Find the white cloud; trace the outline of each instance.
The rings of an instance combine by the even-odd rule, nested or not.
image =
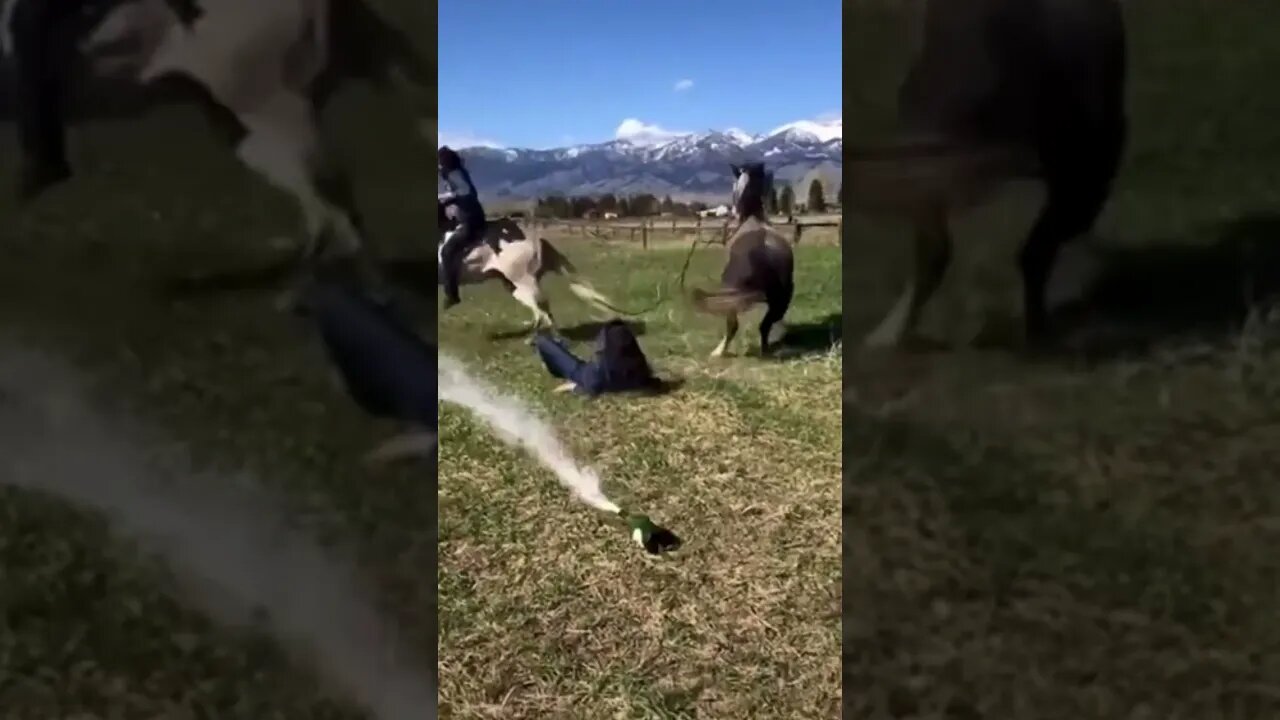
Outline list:
[[[452,148],[457,149],[476,147],[483,147],[499,149],[504,148],[501,143],[466,132],[455,132],[440,130],[437,133],[438,146],[447,145]]]
[[[680,79],[674,84],[673,89],[676,92],[682,92],[690,90],[694,87],[695,82],[691,79]]]
[[[820,114],[814,119],[818,122],[825,123],[832,123],[842,121],[842,109],[835,110]]]
[[[622,121],[615,131],[615,139],[627,141],[635,145],[648,145],[657,144],[690,134],[688,131],[675,131],[666,129],[654,124],[648,124],[638,119],[628,118]]]

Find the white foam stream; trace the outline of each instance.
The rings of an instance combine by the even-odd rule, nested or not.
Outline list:
[[[608,513],[618,513],[620,508],[603,494],[600,476],[591,468],[578,465],[556,437],[549,424],[535,414],[518,398],[502,393],[470,375],[461,362],[441,351],[438,355],[438,392],[441,400],[465,407],[487,423],[502,440],[527,450],[556,475],[561,484],[588,505]]]
[[[44,354],[0,343],[0,483],[50,493],[107,515],[114,529],[139,541],[143,547],[165,558],[194,603],[227,624],[243,624],[265,611],[268,628],[296,657],[309,659],[336,686],[373,712],[379,720],[416,720],[435,716],[436,696],[434,669],[423,671],[407,659],[393,627],[383,621],[351,566],[338,562],[305,537],[287,528],[267,497],[236,478],[201,476],[181,467],[163,467],[122,418],[110,417],[87,406],[78,376],[71,368]]]

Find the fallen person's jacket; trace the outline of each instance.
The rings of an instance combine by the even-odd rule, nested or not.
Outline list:
[[[657,389],[661,382],[654,375],[634,335],[625,322],[613,320],[605,324],[598,335],[596,352],[591,360],[584,361],[573,354],[563,343],[546,333],[540,333],[534,337],[535,348],[547,369],[553,376],[572,382],[576,393],[592,397],[605,393],[623,392]]]

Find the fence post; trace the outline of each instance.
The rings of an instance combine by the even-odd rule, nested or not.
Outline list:
[[[648,225],[642,225],[641,229],[642,237],[642,248],[648,250],[648,238],[649,234],[648,229]]]
[[[801,241],[802,232],[804,225],[797,222],[794,226],[794,244],[798,246]]]

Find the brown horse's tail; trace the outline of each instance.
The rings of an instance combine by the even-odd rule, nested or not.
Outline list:
[[[690,291],[691,302],[695,309],[705,313],[717,315],[726,315],[744,312],[753,306],[766,300],[764,293],[758,291],[733,289],[726,288],[710,292],[696,288]]]

